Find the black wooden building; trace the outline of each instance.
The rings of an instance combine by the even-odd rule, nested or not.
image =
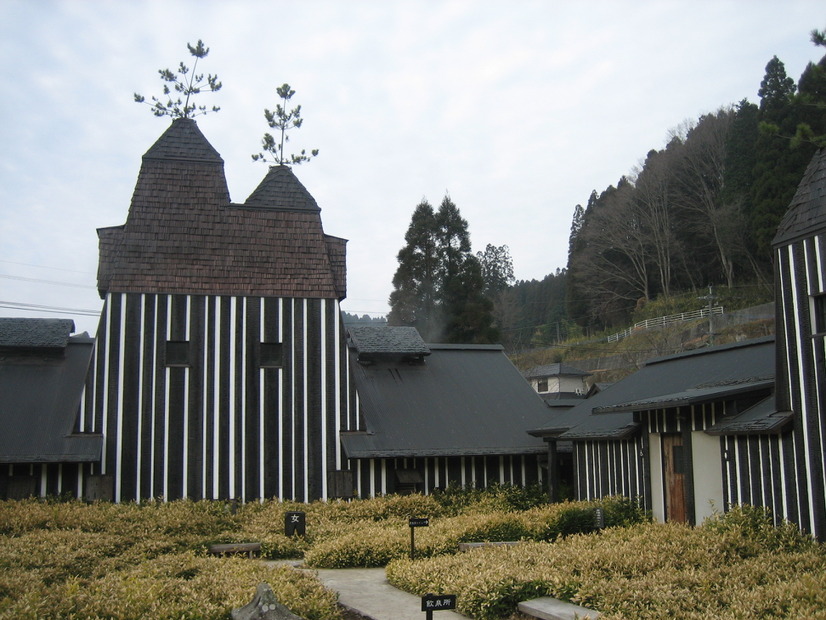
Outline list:
[[[826,366],[823,355],[826,338],[826,151],[821,150],[813,157],[774,239],[775,263],[776,339],[765,339],[706,349],[650,361],[639,371],[530,432],[548,442],[550,463],[559,442],[569,440],[574,444],[574,484],[577,498],[585,499],[617,494],[640,498],[658,519],[699,523],[710,514],[740,503],[769,507],[776,519],[787,519],[821,538],[826,537],[826,464]],[[549,482],[552,495],[559,478],[551,475]]]
[[[278,498],[304,500],[327,496],[328,474],[343,466],[337,435],[346,419],[346,357],[341,334],[339,302],[345,295],[345,240],[324,234],[318,205],[287,166],[274,166],[243,204],[230,201],[221,158],[191,119],[177,119],[144,156],[125,225],[99,229],[100,255],[98,285],[104,303],[90,375],[80,413],[79,428],[105,436],[101,461],[88,472],[110,479],[112,499],[119,501],[152,498]]]

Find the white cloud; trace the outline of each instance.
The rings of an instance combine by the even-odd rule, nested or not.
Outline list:
[[[637,2],[629,0],[577,2],[410,1],[202,2],[176,0],[127,3],[102,0],[4,0],[0,5],[0,207],[0,275],[94,285],[97,256],[96,228],[124,223],[142,155],[168,125],[132,101],[132,93],[160,94],[157,70],[190,60],[184,44],[202,38],[212,51],[200,68],[220,76],[225,88],[202,102],[221,106],[221,113],[199,118],[199,125],[224,159],[232,200],[243,201],[267,171],[249,160],[267,130],[262,109],[276,105],[275,86],[287,81],[296,89],[306,125],[291,137],[295,148],[321,148],[320,158],[295,172],[321,205],[326,233],[348,238],[349,311],[385,313],[397,256],[414,207],[424,196],[437,205],[447,190],[468,221],[474,246],[509,244],[519,279],[538,279],[564,265],[572,209],[628,172],[649,149],[661,147],[670,126],[746,97],[754,101],[766,62],[776,53],[796,80],[808,61],[821,57],[807,38],[822,11],[818,1],[792,0],[780,6],[768,1]],[[98,308],[100,303],[94,290],[4,278],[0,299],[43,305]],[[80,328],[94,330],[94,318],[78,317]],[[20,312],[0,308],[6,316]]]

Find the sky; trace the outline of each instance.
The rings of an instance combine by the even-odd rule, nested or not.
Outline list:
[[[826,28],[826,7],[821,0],[543,0],[363,0],[241,1],[0,0],[0,316],[73,318],[78,332],[95,333],[102,302],[96,290],[97,228],[124,224],[143,155],[171,123],[133,100],[133,94],[163,96],[158,70],[193,63],[185,45],[202,39],[210,51],[197,70],[218,75],[223,89],[200,96],[197,103],[222,109],[196,119],[202,132],[223,158],[231,199],[242,203],[266,175],[267,166],[251,160],[268,128],[262,111],[279,103],[276,88],[287,81],[296,92],[290,104],[301,104],[303,127],[290,133],[290,151],[319,148],[319,157],[293,170],[319,204],[325,233],[347,239],[348,295],[341,308],[351,314],[385,316],[398,256],[414,209],[424,198],[436,208],[448,194],[467,221],[474,252],[507,244],[517,280],[539,280],[565,266],[573,208],[632,172],[650,150],[663,148],[673,128],[745,98],[755,103],[767,62],[776,54],[796,82],[808,62],[820,60],[824,50],[810,43],[810,30]]]

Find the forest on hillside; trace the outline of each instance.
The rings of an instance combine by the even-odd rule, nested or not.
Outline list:
[[[826,55],[817,63],[809,63],[797,82],[786,74],[784,63],[775,56],[768,63],[758,91],[759,103],[742,100],[670,130],[665,149],[652,149],[638,167],[601,192],[594,190],[585,206],[575,206],[571,227],[567,266],[538,281],[517,281],[495,299],[495,314],[503,342],[511,352],[631,323],[650,300],[694,291],[698,309],[705,303],[698,298],[711,286],[731,292],[763,286],[770,290],[772,279],[772,238],[806,168],[826,133]],[[813,32],[813,43],[823,47],[822,33]]]

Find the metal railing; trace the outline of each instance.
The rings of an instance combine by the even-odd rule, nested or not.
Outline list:
[[[698,310],[653,318],[638,322],[631,327],[611,335],[607,339],[608,342],[617,342],[629,336],[634,333],[648,329],[665,327],[673,324],[705,318],[712,316],[724,314],[724,309],[721,305],[710,308],[705,308]]]

